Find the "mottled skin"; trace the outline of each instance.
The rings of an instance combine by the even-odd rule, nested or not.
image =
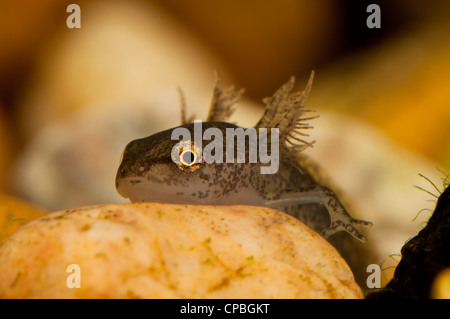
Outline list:
[[[312,127],[303,122],[314,117],[304,117],[307,112],[303,105],[311,85],[312,78],[304,92],[290,93],[294,83],[292,78],[270,98],[264,100],[267,105],[265,113],[254,128],[271,128],[278,127],[280,132],[279,169],[275,174],[260,174],[260,167],[269,164],[253,163],[235,163],[206,163],[205,161],[188,166],[177,165],[171,158],[172,148],[180,141],[170,139],[174,128],[140,139],[134,140],[126,146],[116,179],[116,187],[121,195],[133,201],[151,201],[171,203],[221,205],[252,205],[272,207],[292,215],[327,238],[339,231],[345,231],[364,243],[365,237],[354,227],[358,225],[370,225],[370,223],[352,218],[338,199],[315,164],[300,151],[313,144],[303,140],[305,130]],[[223,122],[232,112],[231,105],[237,101],[241,92],[235,92],[230,88],[223,88],[219,79],[214,90],[213,100],[207,122],[202,123],[203,131],[210,127],[221,129],[225,141],[225,129],[239,127],[231,123]],[[350,237],[332,236],[340,239],[336,243],[330,240],[345,258],[353,252]],[[183,127],[187,128],[194,137],[194,123],[186,123],[183,104],[182,117]],[[202,140],[203,148],[212,141]],[[246,143],[246,159],[248,156],[248,143]],[[223,144],[223,151],[226,155],[226,148]]]
[[[127,181],[137,187],[142,183],[154,182],[160,186],[166,186],[170,188],[179,187],[172,198],[167,198],[165,202],[213,204],[220,198],[226,201],[228,196],[233,193],[237,193],[244,188],[253,187],[258,183],[254,178],[253,170],[246,165],[230,163],[203,163],[195,170],[188,168],[184,170],[180,169],[178,165],[172,161],[171,154],[172,148],[180,141],[171,139],[172,128],[145,138],[132,141],[126,146],[116,179],[116,187],[122,195],[129,198],[133,201],[140,201],[148,199],[159,201],[158,197],[153,199],[151,194],[144,194],[145,198],[139,199],[134,197],[134,191],[127,192],[124,188],[123,181]],[[222,122],[203,123],[203,131],[210,127],[216,127],[224,130],[228,127],[238,127],[234,124]],[[192,136],[194,136],[194,123],[182,125],[190,130]],[[209,142],[203,141],[203,149]],[[186,195],[184,201],[179,198]],[[226,149],[224,144],[223,149],[225,155]]]

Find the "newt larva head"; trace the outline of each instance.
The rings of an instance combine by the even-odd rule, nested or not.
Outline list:
[[[249,203],[253,201],[257,204],[259,200],[250,186],[253,172],[257,167],[237,163],[215,162],[210,162],[204,158],[204,150],[215,138],[200,141],[201,148],[194,141],[194,122],[163,131],[141,139],[134,140],[127,145],[123,153],[122,160],[116,176],[116,188],[120,195],[134,202],[157,202],[191,204],[220,204],[245,202]],[[203,122],[202,127],[202,136],[206,129],[213,127],[225,132],[226,128],[237,128],[234,124],[222,122]],[[188,140],[173,139],[173,132],[180,128],[185,129],[189,132],[192,139]],[[227,149],[225,143],[217,144],[216,150],[222,151],[225,157]]]

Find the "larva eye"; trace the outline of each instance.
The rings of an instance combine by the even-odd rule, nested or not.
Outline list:
[[[180,142],[174,149],[172,153],[172,159],[177,166],[183,171],[192,172],[200,168],[204,162],[203,155],[199,147],[189,142],[184,142],[186,143]]]
[[[187,149],[185,150],[183,150],[180,155],[180,159],[181,163],[185,166],[190,166],[194,164],[197,158],[197,154],[191,150]]]

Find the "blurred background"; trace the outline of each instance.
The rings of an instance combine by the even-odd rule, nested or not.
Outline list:
[[[433,196],[412,186],[416,185],[439,195],[450,166],[450,4],[443,0],[422,2],[398,1],[301,0],[257,1],[218,0],[76,1],[81,9],[81,29],[68,29],[66,7],[74,1],[49,0],[0,1],[0,192],[21,198],[50,211],[100,203],[125,202],[115,191],[114,180],[121,153],[129,141],[178,125],[180,120],[178,86],[184,91],[189,112],[204,120],[208,110],[214,81],[214,71],[218,71],[226,82],[246,89],[245,98],[238,106],[232,120],[243,126],[255,125],[263,111],[261,99],[270,95],[293,75],[297,76],[297,89],[303,89],[312,69],[317,73],[307,105],[322,115],[314,123],[311,139],[318,141],[314,147],[305,151],[320,163],[352,202],[358,216],[375,222],[371,235],[383,259],[398,252],[405,241],[420,229],[434,207]],[[367,6],[373,2],[381,7],[381,29],[370,29],[366,26]],[[417,174],[421,173],[431,180],[439,190]]]

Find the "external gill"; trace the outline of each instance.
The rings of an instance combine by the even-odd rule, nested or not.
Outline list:
[[[272,97],[266,98],[262,101],[266,104],[265,112],[254,128],[271,128],[275,127],[279,128],[280,138],[284,142],[279,145],[284,148],[286,154],[295,154],[314,144],[314,141],[310,142],[306,141],[303,137],[310,136],[302,130],[314,128],[305,122],[318,117],[318,115],[312,116],[305,116],[305,112],[306,114],[314,111],[306,108],[304,103],[308,96],[311,89],[314,76],[314,70],[310,76],[307,86],[303,91],[291,93],[295,83],[295,78],[292,76],[289,81],[276,91]]]
[[[215,86],[213,92],[213,96],[209,112],[207,119],[208,122],[219,121],[227,121],[234,111],[232,107],[235,103],[239,101],[240,97],[244,91],[244,89],[242,89],[235,91],[233,86],[225,87],[222,82],[221,77],[216,73],[216,81]]]
[[[181,125],[184,125],[193,122],[195,117],[195,114],[191,115],[188,119],[186,116],[186,101],[185,96],[181,88],[178,88],[178,91],[180,96],[181,114]]]
[[[238,102],[240,98],[244,91],[244,89],[236,90],[235,91],[234,86],[224,86],[220,75],[216,73],[215,75],[216,79],[213,91],[213,95],[209,111],[206,122],[226,122],[230,117],[234,111],[233,105]],[[193,115],[188,118],[186,116],[186,106],[185,97],[180,88],[179,91],[181,103],[181,125],[182,125],[194,122],[195,115]]]

